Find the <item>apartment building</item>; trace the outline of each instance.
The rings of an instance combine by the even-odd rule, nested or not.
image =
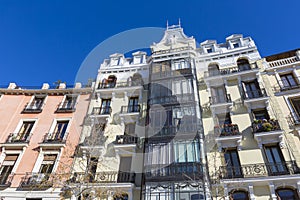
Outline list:
[[[145,125],[147,105],[147,94],[149,71],[148,57],[145,52],[139,51],[133,53],[131,58],[125,58],[123,54],[113,54],[101,64],[97,77],[87,115],[85,119],[82,134],[75,159],[72,178],[69,185],[71,193],[70,198],[95,199],[141,199],[141,190],[143,166],[143,150],[142,139],[145,135]]]
[[[45,84],[40,88],[27,88],[11,83],[8,88],[0,88],[0,128],[1,126],[0,143],[1,148],[0,157],[0,195],[1,199],[9,200],[42,199],[60,199],[61,188],[64,186],[64,180],[68,179],[72,165],[72,157],[79,139],[81,132],[81,124],[85,116],[91,91],[91,88],[81,88],[81,84],[77,83],[75,87],[67,88],[62,82],[57,88],[49,88],[49,84]]]
[[[206,147],[212,187],[212,197],[217,199],[299,199],[299,139],[296,126],[297,119],[297,108],[290,106],[297,101],[297,73],[299,57],[288,53],[271,56],[261,59],[254,42],[251,38],[240,35],[233,35],[226,38],[226,42],[218,45],[215,40],[202,42],[199,51],[199,93],[203,116],[204,131],[206,135]],[[293,129],[289,127],[286,119],[289,115],[293,118]],[[291,59],[293,63],[283,61],[279,59]],[[289,97],[284,94],[288,90]]]

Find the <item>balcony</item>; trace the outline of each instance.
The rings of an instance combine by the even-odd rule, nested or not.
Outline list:
[[[66,139],[68,134],[67,132],[65,133],[60,132],[56,133],[46,133],[43,139],[42,143],[40,143],[40,146],[50,148],[55,148],[64,147],[66,143]]]
[[[230,94],[227,94],[223,96],[213,96],[209,97],[209,99],[210,107],[213,113],[227,113],[230,108],[233,104],[231,100],[231,98]]]
[[[133,113],[140,112],[140,105],[131,105],[129,106],[122,106],[121,108],[121,112],[122,114],[129,113]]]
[[[6,149],[11,148],[20,148],[20,149],[26,146],[28,146],[30,139],[30,133],[10,133],[5,142],[0,145],[6,148]]]
[[[42,111],[43,103],[41,103],[37,105],[37,103],[35,102],[30,102],[32,103],[28,103],[23,110],[22,113],[41,113]]]
[[[300,169],[295,162],[291,161],[290,162],[270,163],[266,163],[252,164],[237,166],[221,166],[219,170],[220,170],[220,178],[223,179],[247,178],[275,176],[289,175],[300,174]]]
[[[192,76],[193,72],[191,68],[183,68],[185,69],[172,70],[160,72],[154,73],[151,74],[151,78],[152,80],[156,80],[168,78],[180,77],[181,76],[185,77],[188,76]]]
[[[154,97],[150,98],[149,103],[150,104],[174,104],[183,103],[194,102],[194,94],[190,93],[186,93],[188,94],[179,94],[168,96],[164,96]]]
[[[268,104],[269,98],[267,94],[265,89],[263,88],[261,89],[254,90],[248,91],[243,91],[242,98],[243,96],[243,101],[244,105],[250,109],[260,107],[260,108],[264,107]]]
[[[271,119],[269,120],[264,119],[262,120],[254,120],[254,122],[252,124],[252,128],[254,136],[254,137],[257,141],[260,147],[263,144],[277,142],[281,142],[282,138],[281,135],[282,137],[283,132],[279,125],[278,120]]]
[[[59,104],[56,110],[57,113],[68,113],[75,112],[75,105],[73,103],[71,104],[68,102],[63,102]]]
[[[131,123],[137,121],[139,117],[140,113],[140,105],[131,105],[129,106],[123,106],[121,107],[121,111],[119,115],[119,116],[123,119],[124,123]]]
[[[96,91],[96,92],[100,93],[100,96],[109,97],[113,96],[112,95],[112,92],[117,93],[121,93],[128,92],[132,93],[136,95],[139,95],[141,89],[142,91],[143,87],[143,82],[142,80],[139,80],[135,81],[118,82],[100,83],[99,83],[98,87]]]
[[[94,115],[101,116],[105,116],[108,115],[109,117],[112,111],[111,107],[109,106],[105,107],[94,107],[91,114]]]
[[[298,81],[300,77],[293,77],[292,80],[280,80],[278,81],[278,85],[273,87],[274,92],[283,92],[292,90],[297,89],[299,89],[300,87],[300,83]]]
[[[0,188],[5,188],[10,186],[14,177],[14,173],[2,173],[0,176]]]
[[[265,89],[263,88],[264,89],[260,89],[249,91],[247,91],[243,92],[243,98],[244,100],[253,99],[259,98],[268,97],[268,96]]]
[[[238,67],[238,66],[222,69],[217,69],[209,71],[204,72],[204,78],[207,80],[211,80],[223,78],[234,78],[238,76],[245,75],[254,74],[258,72],[259,70],[258,66],[254,63],[243,67]]]
[[[219,151],[222,151],[223,148],[236,147],[240,148],[240,144],[242,139],[242,136],[239,130],[239,128],[237,124],[222,124],[224,125],[216,126],[214,128],[214,133],[216,137],[215,141],[216,140]]]
[[[69,179],[70,183],[92,183],[97,184],[120,183],[134,183],[135,179],[135,173],[133,172],[124,172],[110,171],[106,171],[104,172],[98,172],[94,173],[92,172],[88,173],[82,172],[75,172],[70,180]]]
[[[114,142],[114,146],[117,154],[122,155],[128,155],[136,152],[137,145],[139,140],[138,141],[138,137],[130,135],[118,135],[117,134],[116,139]]]
[[[22,179],[20,185],[21,188],[26,188],[30,190],[37,190],[46,189],[52,187],[54,180],[55,175],[54,174],[42,173],[36,173],[28,172]]]
[[[269,62],[268,63],[270,68],[283,67],[291,65],[297,62],[298,62],[298,60],[296,56],[291,57],[282,59]]]
[[[193,162],[189,162],[187,163],[173,163],[169,165],[153,165],[145,166],[145,177],[146,181],[151,182],[172,181],[194,180],[201,180],[203,176],[202,167],[200,163]]]

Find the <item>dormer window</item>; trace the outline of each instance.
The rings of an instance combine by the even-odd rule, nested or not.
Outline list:
[[[239,43],[235,42],[237,43],[233,43],[233,48],[238,48],[239,47]]]
[[[207,53],[212,53],[214,51],[212,50],[214,49],[210,48],[205,49],[207,50]]]

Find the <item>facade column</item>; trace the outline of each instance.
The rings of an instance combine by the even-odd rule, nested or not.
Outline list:
[[[277,197],[275,193],[275,187],[273,183],[271,181],[269,184],[269,187],[271,195],[272,200],[277,200]]]
[[[248,187],[250,198],[250,200],[255,200],[254,192],[253,185],[251,184],[249,184]]]
[[[293,73],[296,79],[296,81],[299,85],[300,83],[300,77],[298,72],[297,71],[295,65],[293,68]]]
[[[279,88],[283,88],[283,86],[280,76],[277,71],[278,70],[274,70],[276,81],[277,79],[278,85],[281,87]]]

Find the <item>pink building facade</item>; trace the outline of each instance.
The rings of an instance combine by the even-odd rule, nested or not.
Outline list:
[[[70,172],[72,165],[73,155],[80,137],[82,124],[87,111],[91,90],[91,88],[82,88],[80,84],[76,84],[74,88],[66,88],[65,84],[60,84],[56,89],[50,89],[48,84],[44,84],[42,89],[23,89],[11,83],[8,88],[0,89],[0,176],[0,197],[6,200],[11,199],[17,200],[18,199],[58,199]]]

